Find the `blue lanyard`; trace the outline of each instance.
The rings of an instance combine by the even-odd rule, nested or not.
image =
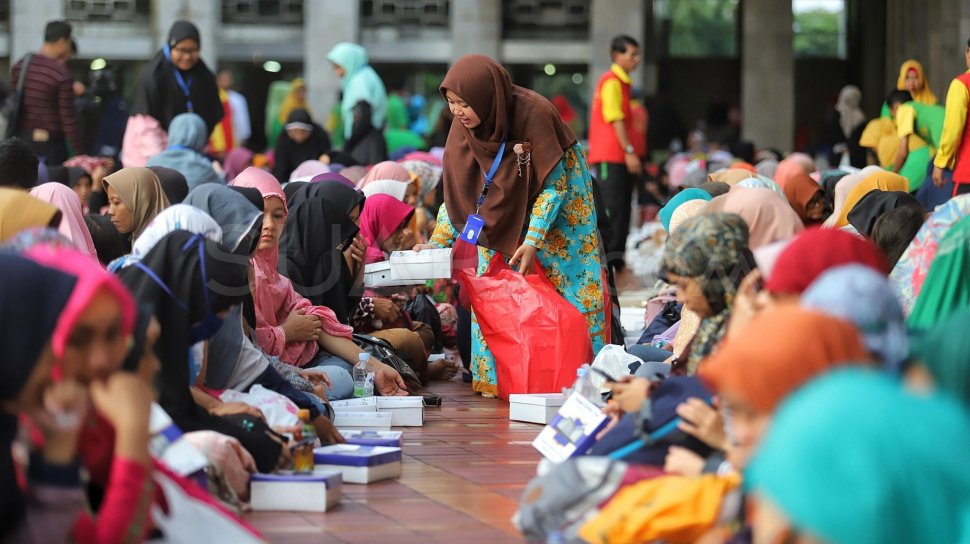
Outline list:
[[[186,102],[186,111],[190,113],[193,112],[193,104],[190,95],[192,80],[190,77],[187,82],[183,77],[180,70],[171,62],[171,51],[169,46],[167,43],[163,49],[166,57],[172,66],[175,78],[178,85],[184,94]]]
[[[477,214],[484,202],[489,191],[498,168],[504,156],[506,145],[506,140],[503,139],[495,159],[493,161],[488,173],[483,172],[485,183],[482,191],[476,203],[476,214]]]

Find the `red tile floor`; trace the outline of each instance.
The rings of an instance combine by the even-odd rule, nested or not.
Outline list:
[[[437,543],[486,544],[523,541],[510,521],[524,487],[534,475],[540,456],[530,445],[542,426],[508,421],[508,403],[497,399],[485,399],[472,394],[470,385],[451,382],[434,384],[428,391],[444,398],[441,408],[425,408],[425,426],[404,429],[403,474],[399,480],[363,485],[344,484],[342,503],[327,513],[300,513],[270,512],[250,513],[245,517],[271,541],[279,543]]]

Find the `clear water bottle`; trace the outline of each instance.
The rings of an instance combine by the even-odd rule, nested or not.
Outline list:
[[[366,352],[363,352],[358,355],[358,363],[353,367],[354,389],[354,397],[366,397],[373,396],[374,390],[375,373],[372,372],[369,364],[370,354]]]
[[[589,374],[589,365],[585,364],[577,369],[577,379],[574,385],[573,390],[577,392],[598,406],[601,402],[601,396],[598,390],[593,383]]]

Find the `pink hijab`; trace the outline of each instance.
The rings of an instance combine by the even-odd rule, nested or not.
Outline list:
[[[775,171],[774,179],[779,186],[783,189],[788,181],[795,176],[800,173],[810,174],[815,171],[814,163],[811,157],[803,153],[796,152],[789,155],[783,160],[779,162]]]
[[[408,221],[415,211],[414,207],[404,203],[389,195],[377,194],[367,199],[360,216],[360,231],[367,244],[365,263],[369,264],[387,260],[380,246],[401,226]]]
[[[89,230],[84,220],[81,203],[73,189],[58,182],[51,182],[42,184],[33,188],[29,193],[34,197],[54,205],[62,212],[62,219],[59,226],[58,231],[72,242],[81,253],[97,261],[97,253]]]
[[[281,325],[294,310],[302,310],[308,315],[315,315],[320,319],[323,331],[332,336],[352,338],[353,328],[340,323],[333,311],[325,307],[312,305],[309,300],[295,292],[289,279],[279,274],[277,268],[280,248],[276,247],[257,251],[252,260],[254,268],[255,285],[253,296],[257,323],[255,336],[257,344],[267,353],[278,357],[286,363],[302,367],[313,360],[319,351],[319,345],[313,341],[300,341],[286,342]],[[249,167],[238,175],[233,181],[234,186],[256,188],[265,199],[276,197],[283,201],[285,210],[286,197],[279,183],[272,174],[254,167]]]
[[[725,195],[723,211],[740,215],[749,226],[749,248],[754,250],[773,242],[791,238],[804,230],[803,222],[789,204],[788,200],[773,190],[761,189],[736,188]]]
[[[123,334],[128,335],[133,331],[136,315],[135,303],[132,297],[117,277],[103,269],[96,259],[92,260],[81,252],[68,249],[38,245],[26,251],[25,256],[43,265],[60,270],[76,277],[77,281],[66,306],[62,312],[52,337],[52,350],[55,357],[59,358],[63,357],[68,338],[78,318],[87,308],[97,293],[105,292],[119,303],[121,310]]]
[[[372,182],[380,180],[392,180],[409,184],[415,180],[408,170],[398,163],[391,161],[384,161],[374,166],[360,181],[358,186],[362,189]]]

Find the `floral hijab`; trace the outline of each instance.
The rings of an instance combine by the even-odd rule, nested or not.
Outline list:
[[[740,282],[754,267],[754,260],[748,245],[748,226],[739,215],[726,213],[716,213],[690,218],[671,234],[662,258],[658,275],[664,279],[670,274],[692,278],[698,282],[712,313],[703,319],[690,347],[687,363],[690,371],[695,370],[699,362],[711,353],[726,331],[726,325]]]

